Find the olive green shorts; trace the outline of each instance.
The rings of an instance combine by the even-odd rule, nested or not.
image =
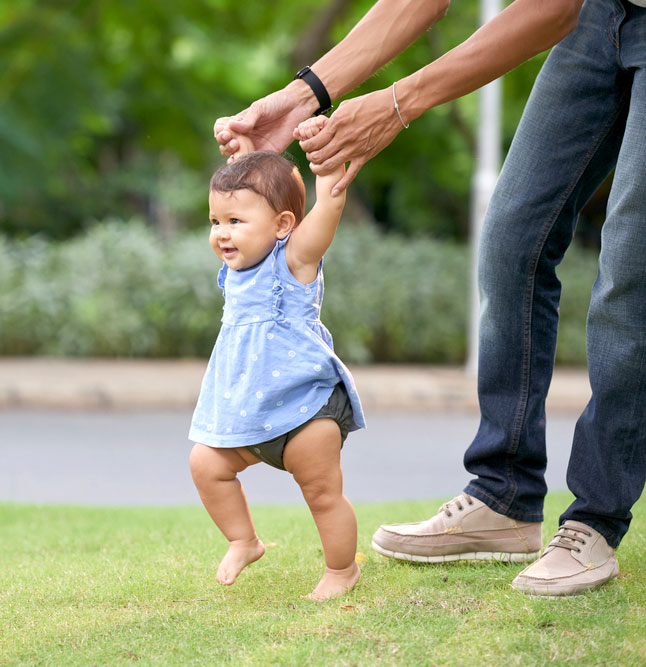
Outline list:
[[[339,382],[335,387],[327,403],[310,419],[301,425],[278,437],[259,444],[246,447],[249,451],[262,461],[278,469],[285,470],[283,463],[283,451],[286,445],[295,435],[301,431],[311,422],[317,419],[328,418],[333,419],[338,425],[340,429],[342,446],[348,434],[353,418],[353,411],[343,383]]]

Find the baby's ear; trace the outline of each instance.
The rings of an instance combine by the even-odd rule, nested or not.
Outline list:
[[[283,211],[279,216],[276,228],[276,233],[277,239],[283,240],[293,229],[296,225],[296,222],[294,213],[290,211]]]

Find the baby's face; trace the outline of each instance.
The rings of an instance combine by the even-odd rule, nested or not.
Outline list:
[[[209,215],[211,223],[210,244],[217,256],[233,270],[239,270],[249,268],[259,263],[271,252],[278,238],[280,215],[270,207],[265,198],[250,190],[244,189],[231,192],[223,192],[211,191],[209,197]]]

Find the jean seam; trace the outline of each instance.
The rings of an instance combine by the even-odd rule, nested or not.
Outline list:
[[[620,3],[618,3],[618,12],[613,15],[610,22],[607,27],[607,35],[611,43],[616,48],[616,60],[619,66],[623,69],[624,67],[621,61],[619,30],[623,22],[627,16],[626,8]]]
[[[526,277],[526,286],[523,307],[523,325],[522,358],[519,402],[514,420],[510,445],[507,454],[506,474],[509,490],[506,495],[506,508],[510,507],[517,492],[517,485],[513,477],[513,457],[517,451],[525,419],[528,399],[531,371],[532,315],[534,298],[536,270],[545,246],[546,241],[563,209],[593,158],[624,108],[629,94],[624,93],[617,105],[615,112],[610,118],[600,132],[597,140],[580,162],[580,167],[575,177],[559,199],[539,234],[531,256]]]
[[[607,35],[610,41],[614,47],[618,50],[619,46],[618,34],[613,31],[618,19],[617,15],[613,15],[609,24],[607,28]]]

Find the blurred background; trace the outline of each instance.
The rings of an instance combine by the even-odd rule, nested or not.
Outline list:
[[[0,3],[0,446],[6,465],[0,471],[0,501],[161,504],[199,502],[185,461],[190,447],[186,435],[203,368],[218,333],[223,298],[215,280],[220,266],[209,246],[207,191],[211,172],[223,163],[211,130],[216,117],[234,114],[291,80],[295,72],[341,40],[372,4],[372,0],[283,0],[272,2],[221,0],[14,0]],[[343,456],[350,498],[362,500],[450,496],[463,486],[462,453],[478,427],[475,379],[465,365],[469,354],[471,185],[475,169],[479,116],[478,96],[474,94],[427,112],[363,169],[350,188],[340,230],[325,259],[327,288],[322,317],[334,336],[336,351],[352,368],[372,425]],[[575,419],[590,395],[585,372],[585,318],[594,276],[607,184],[585,208],[573,246],[559,270],[563,285],[556,374],[548,409],[559,413],[548,422],[549,488],[565,488],[565,466]],[[479,0],[459,0],[440,23],[354,93],[384,88],[460,43],[478,27]],[[503,78],[501,152],[507,151],[543,54]],[[288,502],[298,490],[277,482],[269,466],[257,466],[249,473],[252,502]],[[297,143],[288,148],[310,187],[314,184]],[[405,443],[397,457],[392,456],[393,443]]]
[[[372,0],[287,0],[272,3],[225,0],[136,0],[14,0],[0,4],[0,355],[31,355],[168,358],[208,356],[216,336],[222,299],[214,281],[219,266],[208,245],[207,186],[211,171],[223,162],[211,133],[215,118],[236,112],[288,82],[300,67],[313,61],[343,37],[372,4]],[[469,214],[478,107],[475,94],[427,112],[363,169],[351,187],[340,233],[326,259],[326,298],[323,317],[334,336],[339,354],[349,363],[389,362],[463,364],[467,353],[469,302]],[[564,289],[558,363],[584,365],[584,326],[606,197],[605,185],[582,214],[574,246],[560,270]],[[460,0],[437,25],[354,94],[389,86],[465,39],[478,26],[478,0]],[[543,54],[503,78],[503,154],[507,150],[533,81],[543,61]],[[311,184],[304,158],[295,142],[288,150]]]

